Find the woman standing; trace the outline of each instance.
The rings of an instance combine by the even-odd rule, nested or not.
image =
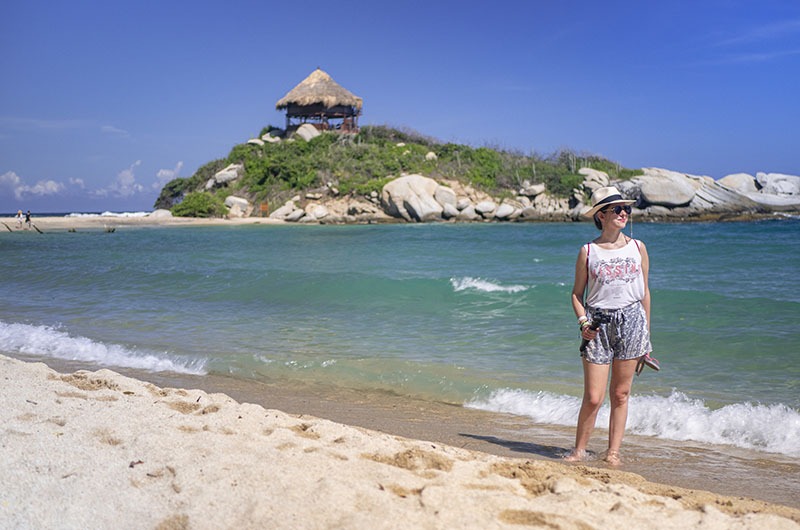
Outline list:
[[[624,235],[622,231],[628,222],[633,201],[624,199],[615,187],[602,187],[592,194],[592,207],[582,215],[592,218],[601,235],[581,248],[576,264],[572,303],[583,338],[589,342],[581,354],[584,374],[584,393],[578,419],[575,448],[564,458],[569,461],[579,461],[585,459],[589,440],[595,425],[597,414],[604,401],[610,372],[610,414],[608,450],[604,459],[612,465],[620,465],[620,449],[627,419],[628,400],[637,362],[651,351],[650,334],[650,294],[648,284],[649,260],[645,244]],[[590,328],[594,319],[603,322],[596,331]]]

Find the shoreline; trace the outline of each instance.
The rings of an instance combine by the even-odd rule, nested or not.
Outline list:
[[[562,463],[551,458],[558,445],[491,435],[511,426],[511,419],[459,407],[415,402],[400,398],[375,401],[354,391],[345,402],[332,399],[333,393],[285,390],[276,384],[254,384],[217,376],[198,377],[157,374],[132,379],[109,370],[63,375],[78,367],[63,361],[56,372],[47,366],[0,356],[5,381],[2,390],[6,468],[0,514],[25,498],[39,500],[17,514],[19,524],[54,515],[58,503],[70,503],[67,521],[81,522],[96,505],[104,504],[116,524],[184,518],[194,528],[270,522],[278,527],[354,525],[368,524],[378,527],[514,527],[515,521],[608,526],[626,524],[656,528],[685,527],[800,528],[800,509],[654,482],[630,471]],[[313,492],[319,511],[307,511],[306,495]],[[244,404],[257,387],[262,399]],[[147,506],[147,519],[138,519],[141,502]],[[430,428],[449,416],[446,429]],[[175,390],[174,383],[204,390]],[[269,492],[283,500],[273,507]],[[48,498],[55,490],[65,497]],[[371,431],[357,424],[372,423]]]
[[[39,217],[34,216],[31,223],[45,233],[49,231],[92,230],[102,230],[108,227],[149,227],[172,226],[227,226],[250,225],[286,225],[285,221],[261,217],[233,218],[229,219],[217,218],[161,217],[142,216],[136,217],[113,216]],[[0,218],[0,221],[7,226],[0,226],[0,232],[36,232],[33,228],[28,229],[24,223],[21,229],[17,227],[16,219],[12,217]]]
[[[35,228],[18,227],[15,217],[0,217],[0,233],[17,232],[27,232],[36,233],[37,229],[45,233],[49,231],[68,232],[85,230],[100,231],[122,227],[143,227],[216,226],[267,225],[272,226],[318,226],[329,224],[324,222],[302,223],[262,217],[206,218],[182,217],[170,217],[78,216],[74,217],[60,216],[51,216],[37,217],[33,216],[32,223]],[[745,213],[711,214],[682,218],[659,217],[636,219],[640,223],[666,223],[675,224],[688,223],[739,222],[756,222],[797,216],[796,212],[772,212],[768,213]],[[340,225],[391,224],[428,224],[426,223],[408,223],[400,219],[393,219],[378,223],[362,221],[351,223],[331,223]],[[557,218],[558,219],[535,219],[519,221],[523,223],[588,222]],[[481,224],[488,221],[452,221],[438,221],[447,224]]]

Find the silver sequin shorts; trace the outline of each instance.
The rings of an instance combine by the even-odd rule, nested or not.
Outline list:
[[[582,356],[589,362],[595,364],[609,364],[615,359],[622,360],[635,359],[652,351],[645,310],[640,301],[624,308],[613,310],[606,310],[587,307],[587,315],[592,322],[597,316],[604,320],[599,329],[596,338],[589,342]]]

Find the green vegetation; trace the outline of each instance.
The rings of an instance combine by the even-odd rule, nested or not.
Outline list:
[[[641,172],[624,168],[613,162],[594,155],[580,156],[568,150],[562,150],[550,156],[529,155],[498,149],[440,142],[410,130],[400,130],[382,126],[366,126],[356,135],[325,133],[307,142],[300,139],[262,145],[243,144],[235,145],[226,158],[213,161],[202,167],[189,179],[174,179],[164,187],[156,203],[156,208],[171,208],[174,215],[215,216],[225,212],[222,202],[226,196],[235,193],[257,203],[265,201],[277,203],[302,190],[334,186],[343,194],[368,194],[373,191],[380,191],[385,183],[403,173],[416,173],[432,177],[458,180],[495,195],[511,194],[525,182],[544,183],[548,192],[556,197],[567,197],[584,179],[577,172],[580,167],[589,167],[607,172],[612,178],[629,178]],[[204,191],[205,183],[218,171],[233,163],[244,165],[244,176],[213,192]],[[268,126],[262,129],[262,135],[277,128]]]
[[[228,211],[224,204],[223,199],[206,192],[189,192],[181,202],[172,208],[172,213],[177,216],[204,217],[221,217]]]

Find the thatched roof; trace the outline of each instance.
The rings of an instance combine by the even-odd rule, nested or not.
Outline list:
[[[276,109],[280,110],[286,108],[290,105],[306,106],[320,104],[327,108],[338,106],[354,107],[359,111],[362,107],[363,102],[361,98],[356,96],[336,83],[327,73],[318,68],[276,103]]]

